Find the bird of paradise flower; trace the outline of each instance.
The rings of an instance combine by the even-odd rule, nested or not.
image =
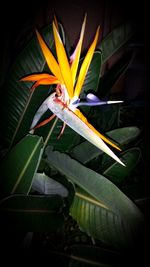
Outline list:
[[[86,101],[80,101],[80,93],[88,70],[96,47],[99,36],[100,27],[98,26],[94,39],[90,46],[86,55],[81,65],[80,70],[78,70],[81,51],[85,29],[86,21],[86,15],[85,15],[81,30],[80,37],[74,52],[68,61],[66,52],[63,43],[59,34],[59,30],[58,25],[56,18],[54,20],[52,25],[57,57],[57,61],[40,34],[36,29],[37,38],[45,59],[50,70],[52,74],[44,73],[32,74],[25,77],[20,80],[23,81],[30,81],[34,82],[32,89],[34,89],[40,85],[47,85],[56,84],[55,92],[50,95],[46,99],[39,108],[36,113],[34,117],[32,122],[31,129],[37,128],[42,126],[49,122],[56,116],[64,122],[60,135],[63,133],[66,124],[70,127],[80,135],[97,147],[106,153],[115,160],[122,165],[125,166],[124,164],[105,143],[105,142],[114,147],[118,150],[121,150],[117,145],[113,143],[100,133],[90,124],[86,118],[78,108],[78,106],[84,105],[91,106],[116,103],[120,103],[123,101],[102,101],[94,95],[90,93],[86,96]],[[37,124],[42,115],[48,110],[46,109],[50,109],[53,113],[53,115],[39,124]],[[77,72],[79,73],[77,77]]]

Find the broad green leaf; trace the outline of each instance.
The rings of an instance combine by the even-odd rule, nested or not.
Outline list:
[[[1,215],[3,215],[0,223],[1,227],[5,227],[5,229],[13,230],[34,231],[52,231],[56,229],[62,225],[63,221],[63,216],[62,212],[64,203],[60,196],[47,196],[27,195],[29,196],[21,195],[12,195],[7,198],[3,199],[0,204]]]
[[[134,126],[130,126],[128,127],[124,127],[113,130],[109,132],[108,133],[108,137],[109,137],[117,143],[121,145],[120,146],[125,148],[129,146],[132,142],[136,140],[139,135],[140,135],[141,131],[138,127]],[[105,154],[104,153],[102,158],[101,165],[101,172],[103,172],[113,164],[113,162],[110,157],[109,157]]]
[[[12,149],[5,157],[1,162],[0,169],[1,176],[0,183],[0,190],[3,196],[4,195],[17,194],[17,193],[28,194],[28,193],[30,189],[34,173],[35,173],[38,167],[38,165],[42,155],[42,150],[43,144],[42,137],[28,135],[25,137],[18,143]]]
[[[54,195],[60,195],[62,197],[67,197],[68,195],[68,190],[60,183],[49,177],[43,173],[36,173],[33,178],[32,189],[42,194]]]
[[[127,224],[125,224],[124,217],[124,213],[117,214],[116,212],[109,209],[97,201],[89,194],[82,190],[78,188],[77,189],[75,196],[70,209],[71,216],[76,220],[82,232],[86,232],[90,236],[95,239],[100,240],[104,244],[116,249],[131,246],[132,241],[134,244],[134,238],[135,238],[133,229]]]
[[[133,57],[133,55],[130,51],[121,58],[116,64],[101,77],[98,90],[98,95],[100,98],[101,99],[107,96],[110,92],[112,88],[115,84],[121,77],[124,74],[128,67]]]
[[[121,155],[121,160],[123,161],[126,166],[123,171],[122,167],[120,170],[120,166],[118,164],[114,163],[110,166],[103,172],[103,175],[110,179],[112,181],[117,184],[121,183],[130,173],[135,167],[138,163],[141,157],[141,151],[139,148],[135,147],[136,148],[132,148],[124,152],[122,156]]]
[[[140,211],[134,203],[126,196],[110,181],[103,176],[86,167],[85,167],[76,161],[72,159],[67,155],[56,151],[54,153],[49,147],[46,150],[47,161],[50,165],[54,167],[60,172],[67,177],[67,179],[71,181],[80,187],[97,200],[103,206],[111,212],[115,214],[120,217],[123,222],[128,224],[129,228],[132,227],[136,228],[143,220],[143,216]],[[122,171],[126,168],[122,166]]]
[[[20,140],[24,135],[28,133],[34,115],[39,106],[46,97],[48,95],[50,87],[48,86],[40,86],[35,90],[31,92],[30,90],[32,83],[30,82],[23,82],[19,81],[22,77],[29,74],[42,72],[48,70],[46,63],[39,45],[35,33],[34,37],[24,49],[19,56],[18,56],[9,72],[5,83],[3,89],[3,94],[1,100],[2,104],[1,107],[2,125],[1,125],[3,141],[7,147],[12,145]],[[53,50],[53,45],[54,45],[52,29],[51,25],[44,29],[42,36],[47,43],[49,47]],[[62,32],[62,26],[61,29]]]
[[[139,135],[141,132],[141,131],[138,127],[134,126],[127,126],[129,127],[124,127],[112,130],[112,131],[107,132],[107,136],[109,137],[117,143],[121,145],[122,146],[126,145],[130,143],[135,140],[136,140],[136,139]]]
[[[88,162],[102,154],[104,153],[99,149],[87,141],[85,141],[76,146],[70,151],[70,155],[75,159],[79,161],[84,164],[88,163]],[[106,132],[106,136],[112,140],[113,142],[122,146],[129,143],[137,138],[140,133],[140,129],[138,127],[132,126],[128,126],[130,127],[125,127],[112,130],[113,131]]]
[[[126,22],[124,23],[112,30],[102,41],[99,47],[102,51],[102,62],[103,64],[116,52],[123,46],[125,45],[127,41],[131,38],[134,33],[133,25],[129,22]]]
[[[84,164],[88,163],[90,161],[100,155],[103,154],[103,151],[99,149],[95,146],[89,142],[87,141],[85,141],[81,143],[73,148],[70,152],[71,157],[72,157],[80,162]]]

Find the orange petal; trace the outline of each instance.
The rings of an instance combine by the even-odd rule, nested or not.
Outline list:
[[[99,32],[100,27],[99,26],[96,32],[94,40],[91,45],[87,53],[81,66],[81,67],[78,78],[74,93],[74,97],[77,97],[78,98],[80,94],[81,89],[83,85],[85,78],[86,75],[92,59],[96,45],[98,40]]]
[[[54,119],[56,115],[55,114],[51,115],[48,119],[46,119],[40,123],[36,125],[33,129],[36,129],[41,127],[42,126],[43,126],[48,123],[53,119]]]
[[[22,81],[38,81],[42,79],[46,79],[55,80],[53,81],[58,80],[55,76],[45,73],[40,73],[38,74],[32,74],[24,77],[19,80]]]
[[[113,143],[108,139],[96,130],[87,120],[85,116],[81,113],[79,109],[77,109],[73,112],[90,128],[90,129],[95,133],[104,141],[118,150],[121,151],[121,150],[118,146]]]
[[[81,51],[82,44],[84,35],[85,27],[86,23],[86,19],[87,15],[85,15],[81,30],[80,37],[80,38],[77,45],[75,50],[72,56],[71,57],[71,63],[72,61],[71,68],[73,83],[74,86],[75,82],[78,66],[79,64],[79,62]]]
[[[61,83],[56,79],[57,80],[49,79],[45,79],[47,78],[43,79],[42,79],[38,81],[33,84],[32,89],[34,89],[40,85],[48,85]]]
[[[49,68],[51,71],[57,78],[61,83],[62,81],[62,77],[60,69],[58,64],[56,60],[50,50],[45,42],[42,37],[36,29],[36,34],[41,48],[44,56]]]
[[[55,43],[57,55],[60,68],[64,83],[66,87],[70,98],[74,97],[73,96],[73,84],[71,71],[67,56],[61,39],[54,22],[53,23],[53,28]]]

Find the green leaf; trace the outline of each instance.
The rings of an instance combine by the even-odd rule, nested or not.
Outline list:
[[[103,154],[103,151],[102,151],[92,144],[87,141],[85,141],[81,143],[73,148],[70,152],[71,157],[72,157],[82,163],[85,164],[102,154]],[[113,131],[106,132],[106,136],[110,138],[113,142],[122,146],[129,143],[134,140],[138,137],[140,133],[140,129],[139,128],[134,126],[129,126],[131,127],[125,127],[112,130]]]
[[[22,139],[5,157],[2,161],[0,167],[1,178],[0,183],[1,184],[0,189],[3,195],[15,194],[17,193],[28,194],[28,193],[30,189],[34,173],[36,172],[40,159],[41,159],[43,143],[42,138],[37,136],[28,135]]]
[[[39,88],[31,92],[30,90],[32,83],[30,82],[21,82],[20,79],[24,76],[29,74],[42,72],[47,70],[47,66],[38,42],[35,34],[34,37],[29,43],[21,53],[15,61],[9,73],[3,89],[3,94],[1,100],[2,106],[1,104],[2,112],[1,110],[2,122],[2,130],[3,144],[8,147],[16,143],[28,133],[34,115],[36,111],[48,94],[51,87],[47,86],[39,86]],[[52,26],[50,25],[44,29],[42,36],[47,43],[49,47],[53,50],[54,38],[53,40]],[[61,29],[62,32],[62,26]]]
[[[62,197],[67,197],[68,195],[68,190],[60,183],[49,177],[43,173],[36,173],[33,178],[32,189],[42,194],[56,195],[56,194],[61,196]]]
[[[54,167],[60,172],[67,177],[67,179],[71,181],[77,185],[84,190],[99,202],[101,206],[108,210],[113,214],[119,217],[122,222],[124,228],[127,223],[129,235],[130,237],[131,232],[130,230],[134,228],[135,230],[144,221],[143,216],[140,211],[134,203],[126,196],[110,181],[103,176],[86,167],[85,167],[65,154],[59,152],[55,152],[51,151],[48,147],[46,150],[47,161],[50,165]],[[122,170],[126,167],[122,166]],[[84,208],[82,212],[85,212]]]
[[[124,127],[116,129],[113,130],[107,133],[107,136],[113,140],[115,144],[120,144],[121,147],[125,147],[125,148],[129,146],[129,144],[130,144],[137,139],[138,136],[140,135],[141,131],[138,127],[134,126],[130,126],[128,127]],[[101,165],[101,171],[103,172],[113,164],[113,162],[110,157],[109,157],[105,154],[104,153],[102,158]]]
[[[125,216],[126,216],[122,209],[119,213],[114,210],[111,210],[106,206],[99,202],[89,194],[83,190],[77,188],[75,196],[70,209],[71,216],[75,219],[80,227],[81,231],[86,232],[90,236],[95,239],[100,240],[104,244],[116,249],[131,246],[135,243],[136,237],[134,231],[132,227],[138,227],[138,223],[136,221],[136,213],[137,211],[135,207],[135,214],[133,215],[134,219],[130,217],[126,220]],[[110,188],[108,186],[108,193]],[[118,197],[118,201],[120,201],[119,199]],[[141,223],[141,227],[143,226]],[[117,194],[116,197],[117,199]],[[137,234],[138,236],[138,231]]]
[[[85,141],[81,143],[73,148],[70,152],[71,157],[72,157],[80,162],[84,164],[88,163],[90,161],[100,155],[103,154],[103,151],[99,149],[95,146],[89,142],[87,141]]]
[[[72,217],[76,220],[81,230],[81,231],[85,232],[94,239],[100,240],[103,244],[108,245],[114,248],[118,248],[128,243],[127,238],[123,238],[125,233],[123,231],[120,217],[103,205],[96,200],[89,194],[83,190],[79,189],[78,187],[73,201],[70,209],[70,213]],[[118,234],[121,233],[120,235]]]
[[[63,216],[62,212],[64,203],[60,196],[35,196],[30,195],[26,196],[22,195],[12,195],[7,198],[3,199],[0,204],[1,215],[3,215],[0,224],[6,229],[12,230],[39,231],[52,231],[56,229],[62,225],[63,221]]]
[[[135,147],[136,148],[132,148],[124,152],[122,156],[121,155],[121,160],[123,161],[126,166],[124,169],[120,168],[119,164],[114,163],[106,169],[103,173],[103,176],[104,175],[112,181],[117,184],[121,183],[130,173],[136,166],[138,163],[141,157],[141,151],[139,148]]]
[[[141,132],[141,131],[138,127],[134,126],[127,126],[129,127],[124,127],[112,130],[112,131],[107,132],[107,136],[109,137],[117,143],[121,145],[122,146],[126,145],[130,143],[135,140],[136,140],[136,139],[139,135]]]
[[[102,50],[102,62],[103,64],[116,52],[131,38],[134,33],[133,25],[129,22],[124,22],[126,23],[122,24],[114,29],[103,39],[99,47],[98,48]]]
[[[98,90],[98,96],[101,98],[99,99],[106,97],[107,95],[115,84],[125,72],[127,69],[133,57],[133,54],[130,52],[129,52],[123,56],[116,64],[101,77]]]

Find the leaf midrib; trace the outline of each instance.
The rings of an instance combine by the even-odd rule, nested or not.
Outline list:
[[[75,195],[84,200],[90,202],[90,203],[98,206],[102,208],[104,208],[108,210],[110,209],[104,204],[99,201],[95,200],[92,198],[84,195],[78,192],[76,192]]]
[[[37,210],[33,209],[16,209],[18,208],[14,209],[16,208],[13,209],[9,208],[5,208],[4,210],[5,212],[9,212],[24,213],[57,213],[54,211],[52,211],[48,209],[35,209]]]
[[[18,178],[15,184],[14,183],[14,187],[12,189],[11,194],[14,194],[17,188],[18,187],[21,180],[26,170],[27,169],[32,157],[33,157],[34,154],[37,148],[41,142],[41,139],[39,139],[39,140],[34,148],[27,161],[19,176],[18,177]]]

